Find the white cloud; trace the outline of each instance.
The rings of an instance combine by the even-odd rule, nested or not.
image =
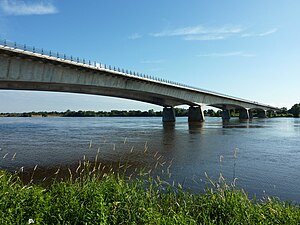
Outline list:
[[[142,38],[142,35],[138,33],[135,33],[131,35],[127,38],[133,40]]]
[[[193,26],[174,29],[164,30],[160,32],[154,33],[149,34],[154,37],[180,37],[184,40],[189,41],[202,41],[221,40],[230,38],[247,37],[261,37],[270,35],[278,31],[276,27],[265,32],[259,33],[250,32],[246,33],[246,29],[242,27],[238,26],[227,25],[216,27],[209,27],[201,25]]]
[[[221,35],[188,35],[190,36],[186,36],[182,39],[189,41],[197,40],[202,41],[218,40],[222,40],[225,39],[225,36]]]
[[[47,1],[33,2],[24,1],[20,0],[2,0],[0,3],[0,7],[3,12],[8,15],[36,15],[53,14],[58,12],[57,8],[51,3]]]
[[[278,31],[278,29],[277,28],[273,28],[273,29],[267,31],[263,33],[260,33],[259,36],[267,36],[274,33]]]
[[[244,38],[247,37],[262,37],[270,35],[277,32],[278,30],[277,28],[273,28],[265,32],[259,33],[245,33],[240,36]]]
[[[233,52],[217,53],[202,54],[198,54],[197,57],[255,57],[255,55],[253,54],[245,53],[241,51],[235,51],[237,52]]]
[[[190,41],[203,41],[220,40],[225,39],[231,36],[234,36],[243,32],[243,28],[242,28],[238,26],[231,26],[227,25],[218,27],[208,27],[200,25],[196,26],[186,27],[170,30],[166,30],[159,32],[150,34],[154,37],[170,37],[177,36],[182,37],[183,40]]]
[[[180,28],[172,30],[166,30],[156,33],[151,34],[152,36],[157,37],[176,36],[182,36],[201,35],[215,35],[220,34],[218,35],[224,34],[222,35],[240,33],[242,30],[242,28],[238,27],[227,26],[212,28],[214,27],[207,27],[200,25],[199,26],[189,27]]]

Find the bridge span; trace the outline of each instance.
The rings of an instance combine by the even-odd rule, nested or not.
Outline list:
[[[159,105],[164,107],[163,112],[163,122],[175,122],[175,106],[184,105],[189,105],[189,122],[200,122],[205,120],[201,106],[210,106],[218,108],[222,110],[222,118],[225,120],[230,119],[230,109],[238,109],[240,119],[248,119],[253,117],[253,111],[257,117],[266,117],[266,111],[278,111],[280,109],[264,104],[201,89],[137,73],[85,60],[35,48],[4,41],[0,41],[0,89],[19,90],[27,90],[50,91],[80,93],[116,97],[130,99]]]

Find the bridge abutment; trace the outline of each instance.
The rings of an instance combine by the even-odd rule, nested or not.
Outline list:
[[[163,110],[162,117],[162,121],[165,122],[174,122],[176,121],[175,110],[173,107],[165,107]]]
[[[198,107],[191,106],[190,108],[189,106],[188,118],[188,122],[203,122],[204,120],[204,115],[202,110],[200,106]]]

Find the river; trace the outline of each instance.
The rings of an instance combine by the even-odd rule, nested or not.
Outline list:
[[[107,163],[112,162],[124,162],[138,166],[151,166],[155,165],[166,174],[166,170],[173,175],[169,178],[181,183],[188,189],[195,192],[202,191],[208,182],[205,173],[213,180],[217,181],[221,172],[229,184],[235,177],[238,186],[246,190],[251,197],[255,194],[259,197],[266,195],[276,196],[284,200],[300,201],[300,119],[292,118],[279,118],[255,119],[248,121],[243,121],[233,118],[227,123],[223,123],[221,118],[209,118],[201,125],[189,125],[186,117],[178,118],[175,125],[162,126],[161,118],[111,118],[107,117],[97,118],[58,118],[0,118],[0,168],[13,171],[19,168],[31,169],[35,166],[46,168],[56,168],[63,166],[73,165],[85,156],[92,160],[98,152],[100,160]],[[157,160],[161,163],[157,166]]]

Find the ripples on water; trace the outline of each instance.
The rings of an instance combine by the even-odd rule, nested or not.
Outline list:
[[[161,162],[172,163],[171,171],[173,179],[180,182],[193,191],[203,190],[207,181],[204,175],[205,171],[213,180],[217,180],[221,171],[227,180],[232,181],[234,174],[238,179],[237,185],[244,188],[251,194],[263,195],[264,191],[269,195],[276,195],[283,199],[289,199],[300,202],[300,119],[289,118],[255,119],[251,121],[240,121],[234,118],[224,124],[220,118],[206,118],[205,124],[189,125],[186,118],[178,118],[175,125],[163,125],[160,118],[0,118],[0,159],[2,169],[15,170],[21,167],[33,168],[36,164],[51,171],[61,166],[73,165],[85,155],[92,160],[99,150],[99,159],[106,163],[123,161],[138,166],[153,166],[159,156]],[[235,165],[234,158],[234,149],[237,149],[237,157]],[[223,159],[220,164],[220,155]]]

